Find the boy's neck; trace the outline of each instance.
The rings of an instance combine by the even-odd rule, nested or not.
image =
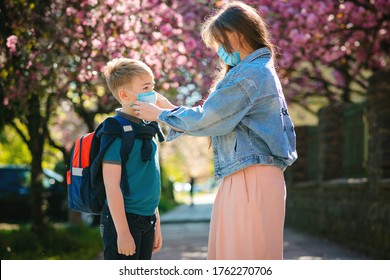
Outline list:
[[[142,120],[138,118],[134,111],[131,107],[127,108],[126,106],[126,108],[122,107],[123,108],[119,109],[120,112],[128,115],[135,119],[136,124],[137,123],[140,123]]]
[[[134,110],[129,106],[128,107],[126,106],[127,107],[122,107],[120,111],[133,117],[137,118],[137,117]]]

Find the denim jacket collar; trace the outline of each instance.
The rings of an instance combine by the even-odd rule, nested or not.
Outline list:
[[[254,51],[246,57],[237,65],[230,70],[228,74],[230,77],[234,73],[239,73],[241,69],[245,68],[247,65],[258,58],[265,57],[269,58],[271,55],[271,53],[269,49],[265,47],[263,48],[261,48]]]
[[[246,57],[243,61],[248,63],[254,60],[259,57],[268,56],[272,55],[271,54],[271,52],[268,48],[264,47],[259,49],[258,49],[254,51]]]
[[[242,64],[250,63],[251,62],[256,59],[260,57],[269,57],[271,54],[270,50],[268,48],[264,47],[265,48],[261,48],[254,51],[242,60],[240,64],[236,65],[238,66]]]

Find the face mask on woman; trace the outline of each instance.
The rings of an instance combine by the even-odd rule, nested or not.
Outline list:
[[[222,59],[224,63],[231,66],[235,66],[241,61],[240,56],[238,51],[236,51],[232,53],[228,53],[224,48],[222,45],[220,45],[217,52],[218,56]]]

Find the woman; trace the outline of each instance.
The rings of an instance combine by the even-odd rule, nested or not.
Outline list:
[[[225,69],[217,80],[215,88],[203,105],[191,108],[175,107],[160,95],[158,106],[136,101],[134,107],[140,118],[151,121],[158,120],[170,126],[168,141],[184,134],[196,136],[211,136],[214,155],[215,175],[216,179],[223,178],[213,208],[211,220],[209,238],[208,259],[283,259],[283,234],[286,192],[283,171],[296,160],[295,135],[293,124],[290,118],[281,86],[274,67],[274,51],[269,39],[265,23],[256,10],[240,2],[234,2],[229,4],[203,24],[202,37],[207,46],[214,48],[224,63]]]

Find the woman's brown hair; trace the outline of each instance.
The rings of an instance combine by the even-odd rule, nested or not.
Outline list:
[[[253,51],[266,46],[271,52],[272,59],[274,59],[274,47],[270,40],[270,36],[265,22],[256,9],[248,5],[238,1],[235,1],[228,4],[221,9],[214,15],[208,18],[202,25],[202,39],[208,47],[214,47],[220,43],[229,54],[234,51],[232,47],[229,43],[227,31],[228,33],[235,32],[243,37],[246,43]],[[224,77],[231,67],[227,65],[223,65],[218,74],[211,91],[213,91],[216,84]],[[240,42],[241,46],[245,45]]]

